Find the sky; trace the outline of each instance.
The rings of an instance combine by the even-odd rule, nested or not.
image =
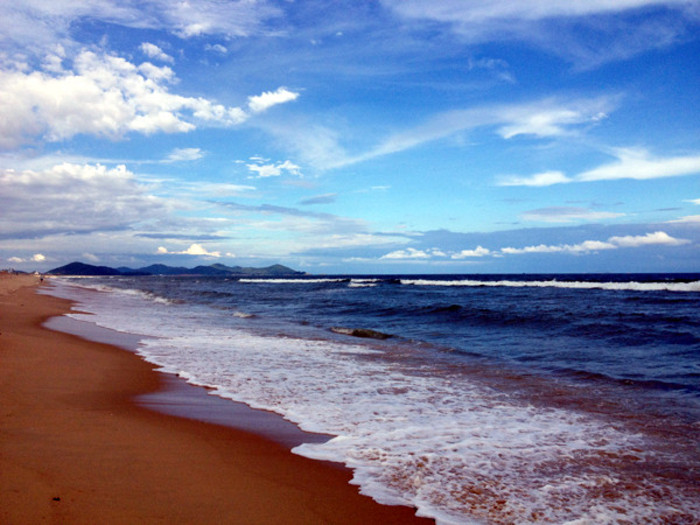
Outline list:
[[[277,0],[25,0],[0,2],[0,268],[43,271],[77,260],[92,264],[136,268],[156,263],[190,267],[202,264],[257,266],[279,263],[312,273],[482,273],[700,272],[700,0],[518,0],[355,0],[351,1]]]

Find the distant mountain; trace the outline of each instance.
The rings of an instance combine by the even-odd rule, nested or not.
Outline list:
[[[279,264],[261,268],[235,266],[231,267],[221,264],[215,264],[208,266],[198,266],[194,268],[174,267],[160,264],[156,264],[141,268],[133,269],[126,267],[115,268],[91,265],[80,262],[74,262],[51,270],[47,274],[56,275],[97,276],[124,275],[132,276],[145,275],[191,275],[214,276],[280,276],[303,275],[304,273]]]
[[[47,273],[55,275],[85,275],[89,276],[108,275],[122,275],[122,272],[116,269],[104,266],[96,266],[87,264],[80,262],[73,262],[66,265],[51,270]]]
[[[188,269],[184,267],[170,267],[166,265],[160,264],[154,264],[146,267],[140,268],[136,271],[144,273],[148,275],[180,275],[188,273]]]

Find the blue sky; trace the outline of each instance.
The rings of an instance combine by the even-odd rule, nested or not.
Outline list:
[[[700,272],[700,1],[590,0],[585,2],[445,0],[307,1],[24,0],[0,3],[0,267],[45,270],[75,260],[113,266],[282,263],[312,273]]]

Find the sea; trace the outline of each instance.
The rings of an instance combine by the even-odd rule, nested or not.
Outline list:
[[[329,436],[294,447],[294,454],[341,463],[353,470],[352,483],[380,503],[409,505],[441,524],[606,524],[700,524],[700,274],[639,275],[625,274],[560,275],[442,275],[250,277],[244,278],[156,276],[69,278],[52,278],[49,293],[77,301],[69,317],[137,337],[137,353],[166,373],[178,375],[194,385],[207,387],[212,395],[276,413],[307,431]]]

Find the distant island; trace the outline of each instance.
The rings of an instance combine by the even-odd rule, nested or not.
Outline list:
[[[234,277],[239,276],[285,276],[304,275],[305,273],[278,264],[260,268],[235,266],[231,267],[221,264],[215,264],[207,266],[197,266],[193,268],[179,267],[173,267],[161,264],[156,264],[136,269],[125,267],[113,268],[105,266],[96,266],[76,261],[50,270],[45,273],[49,275],[78,276],[146,276],[150,275],[213,276],[229,276]]]

